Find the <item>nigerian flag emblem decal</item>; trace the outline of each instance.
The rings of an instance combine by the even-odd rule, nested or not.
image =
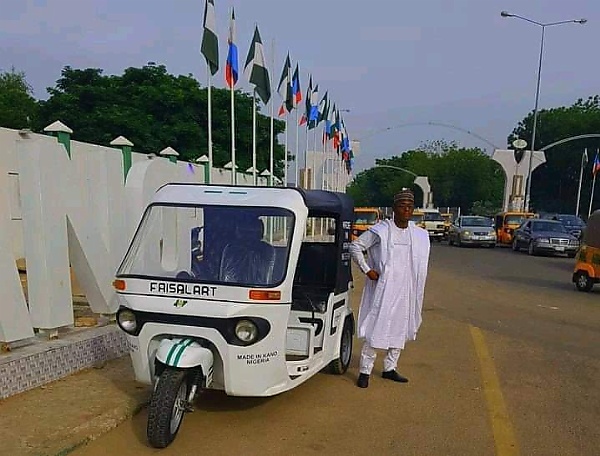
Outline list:
[[[180,308],[185,306],[188,302],[187,300],[179,299],[175,301],[174,306]]]

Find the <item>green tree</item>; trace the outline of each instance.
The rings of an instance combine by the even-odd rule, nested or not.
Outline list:
[[[412,185],[415,177],[411,173],[428,177],[434,196],[434,205],[439,206],[461,207],[465,211],[477,212],[483,207],[490,211],[501,206],[502,193],[504,185],[504,175],[499,165],[493,161],[480,149],[459,148],[457,144],[443,141],[425,142],[419,150],[410,150],[399,156],[376,160],[376,164],[392,166],[405,169],[409,172],[389,168],[377,167],[359,173],[348,190],[357,205],[366,205],[389,206],[394,193],[403,187],[411,187],[415,190],[417,206],[423,205],[423,193]]]
[[[10,72],[4,72],[0,73],[0,126],[13,129],[30,128],[36,115],[37,107],[36,101],[32,95],[32,88],[27,82],[24,72],[16,72],[13,67]]]
[[[590,161],[584,175],[584,185],[582,191],[582,210],[588,207],[591,188],[591,165],[596,151],[600,144],[599,138],[574,141],[550,148],[545,153],[547,161],[533,172],[531,190],[531,205],[536,210],[574,213],[575,209],[582,153],[586,147],[590,156]],[[600,133],[600,96],[593,96],[585,100],[579,99],[571,107],[560,107],[539,111],[535,149],[538,150],[559,140],[588,133]],[[533,113],[529,113],[517,126],[508,138],[509,145],[516,137],[531,141],[533,121]]]
[[[207,89],[200,86],[199,82],[191,76],[175,76],[168,73],[164,65],[149,65],[141,68],[127,68],[122,75],[105,76],[100,68],[76,69],[65,67],[55,87],[48,89],[49,99],[40,103],[39,129],[58,119],[74,130],[73,139],[100,144],[106,144],[119,135],[124,135],[134,143],[137,151],[155,154],[169,145],[179,152],[181,160],[191,161],[207,153],[207,102]],[[230,161],[231,138],[230,119],[230,93],[228,89],[212,88],[213,157],[216,166],[222,166]],[[235,91],[236,113],[236,163],[241,171],[252,166],[252,99],[248,94]],[[270,119],[259,113],[257,124],[257,166],[259,170],[269,168]],[[276,175],[283,175],[284,147],[276,141],[274,152]],[[285,123],[276,119],[274,126],[276,136],[284,131]]]

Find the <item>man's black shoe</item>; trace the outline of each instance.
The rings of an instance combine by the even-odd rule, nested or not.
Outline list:
[[[392,371],[384,371],[382,374],[382,378],[392,380],[396,382],[404,383],[408,383],[408,379],[404,377],[399,374],[394,370],[390,370]]]
[[[369,375],[361,373],[360,373],[358,378],[357,381],[356,385],[361,388],[367,388],[369,383]]]

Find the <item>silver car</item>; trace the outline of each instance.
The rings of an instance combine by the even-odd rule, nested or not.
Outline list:
[[[459,246],[467,245],[486,246],[492,248],[496,246],[496,233],[493,224],[493,220],[489,218],[480,216],[462,216],[457,218],[450,228],[448,235],[448,241],[450,245],[455,245]]]

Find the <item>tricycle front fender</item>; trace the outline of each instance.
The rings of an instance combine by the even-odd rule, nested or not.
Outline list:
[[[200,366],[205,377],[212,376],[214,357],[213,353],[207,348],[203,347],[193,339],[189,338],[174,338],[172,339],[163,339],[160,343],[159,347],[156,353],[156,359],[165,365],[177,368],[194,368]]]

